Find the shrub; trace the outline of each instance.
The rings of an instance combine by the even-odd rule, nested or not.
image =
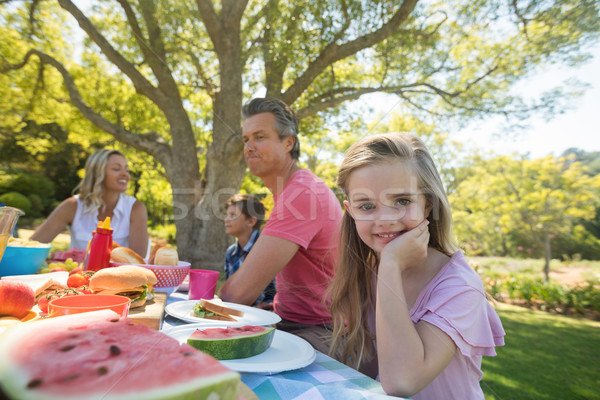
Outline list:
[[[154,238],[166,239],[169,243],[174,244],[176,240],[175,241],[176,235],[176,228],[174,224],[166,224],[164,225],[160,225],[149,227],[149,235]]]
[[[29,216],[32,218],[40,217],[43,215],[42,213],[44,209],[44,206],[42,198],[37,194],[33,193],[35,194],[30,194],[28,197],[31,202],[32,206],[31,207],[31,211]]]
[[[8,192],[0,195],[0,202],[4,203],[7,206],[14,207],[20,209],[27,214],[31,212],[32,204],[30,200],[24,195],[20,193],[16,192]]]
[[[530,305],[534,304],[544,311],[555,311],[567,314],[571,312],[582,315],[589,311],[594,311],[600,313],[600,285],[596,282],[590,281],[584,286],[569,287],[551,282],[545,282],[540,279],[534,279],[521,275],[508,275],[482,276],[485,289],[494,299],[501,301],[507,298],[514,300],[521,299]]]

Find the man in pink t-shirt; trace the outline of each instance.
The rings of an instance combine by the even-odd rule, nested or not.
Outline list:
[[[220,296],[223,300],[243,304],[251,305],[272,279],[276,278],[277,293],[273,303],[274,311],[281,316],[282,322],[278,324],[278,328],[298,335],[304,338],[320,351],[327,353],[329,349],[331,315],[328,302],[324,299],[325,292],[335,272],[335,258],[337,253],[338,227],[342,217],[341,205],[331,190],[318,177],[297,165],[299,155],[298,124],[294,111],[278,99],[268,98],[255,98],[242,108],[244,120],[242,138],[244,145],[244,156],[252,173],[260,178],[274,196],[274,207],[261,235],[237,272],[228,279],[221,289]]]

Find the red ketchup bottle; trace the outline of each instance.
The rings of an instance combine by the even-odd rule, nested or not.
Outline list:
[[[110,257],[112,249],[112,235],[113,231],[110,227],[110,217],[106,217],[105,222],[99,222],[95,232],[94,232],[84,264],[84,270],[97,271],[110,266]]]

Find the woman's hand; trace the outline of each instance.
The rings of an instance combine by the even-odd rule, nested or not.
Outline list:
[[[416,265],[427,257],[427,251],[430,235],[428,229],[429,220],[424,219],[421,223],[411,230],[406,232],[386,245],[381,252],[380,259],[380,264],[387,264],[392,263],[399,264],[401,271]]]

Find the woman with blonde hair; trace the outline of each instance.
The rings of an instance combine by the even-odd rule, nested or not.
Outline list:
[[[65,200],[55,208],[45,222],[36,229],[31,239],[46,243],[50,242],[68,226],[71,238],[70,249],[85,249],[99,221],[103,221],[106,217],[110,217],[113,231],[113,241],[122,246],[130,248],[143,257],[147,254],[148,241],[147,218],[147,211],[145,205],[131,196],[125,194],[130,178],[127,161],[124,155],[117,150],[103,149],[91,154],[86,163],[84,177],[74,190],[75,195]]]
[[[417,399],[484,399],[480,386],[482,355],[495,356],[495,346],[504,345],[504,332],[499,318],[487,300],[481,280],[453,241],[451,212],[441,179],[426,146],[417,138],[408,134],[387,134],[368,137],[350,148],[339,170],[338,183],[346,195],[339,247],[340,251],[337,273],[329,289],[334,327],[331,354],[342,355],[342,361],[381,381],[385,393]]]

